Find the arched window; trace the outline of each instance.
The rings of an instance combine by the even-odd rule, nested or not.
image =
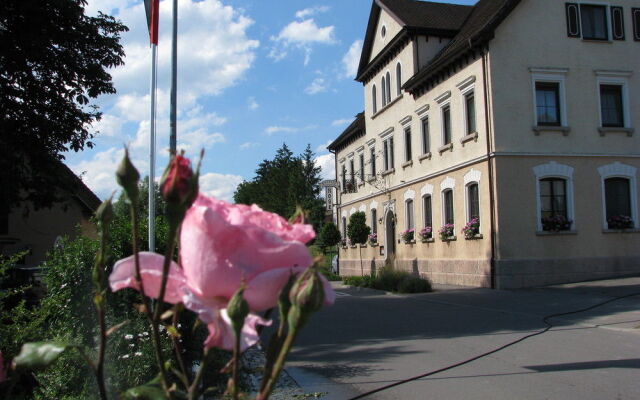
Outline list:
[[[386,75],[386,96],[387,96],[386,100],[387,104],[390,103],[391,99],[391,89],[390,85],[391,77],[390,79],[390,74],[387,70]]]
[[[396,73],[397,91],[397,95],[398,97],[401,93],[402,79],[401,64],[398,62],[396,66]]]
[[[442,192],[443,204],[443,220],[445,224],[449,224],[454,225],[454,212],[453,193],[453,189],[447,189]]]
[[[606,218],[608,229],[622,229],[631,228],[635,225],[632,218],[632,214],[630,182],[629,178],[616,177],[604,179]]]
[[[568,215],[567,188],[567,180],[562,178],[554,177],[540,179],[539,183],[540,197],[540,212],[542,227],[544,231],[552,231],[569,230],[571,226],[571,222]]]
[[[381,87],[382,107],[386,106],[387,102],[386,85],[386,81],[384,75],[381,80]]]
[[[377,111],[377,93],[375,83],[372,87],[372,107],[373,113],[374,115]]]
[[[477,183],[472,183],[467,186],[467,223],[476,217],[479,221],[480,214],[479,205],[479,192]]]
[[[414,229],[415,225],[414,220],[413,200],[408,198],[405,202],[406,214],[406,228],[407,230]]]
[[[371,208],[371,233],[373,234],[377,234],[377,211],[374,207],[372,210]]]
[[[347,238],[347,221],[346,216],[342,216],[342,238],[346,240]]]
[[[432,200],[431,195],[426,195],[422,197],[423,222],[423,227],[432,227]]]

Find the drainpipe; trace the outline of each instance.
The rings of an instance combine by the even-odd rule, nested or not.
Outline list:
[[[496,288],[496,228],[495,196],[494,185],[494,171],[492,161],[493,157],[491,155],[492,143],[490,131],[489,114],[489,109],[488,105],[490,97],[488,91],[487,59],[488,49],[488,44],[486,48],[487,51],[483,51],[482,58],[483,83],[484,93],[485,123],[487,153],[488,171],[490,206],[490,227],[491,231],[490,238],[491,255],[490,262],[491,286],[492,290]]]
[[[339,213],[341,202],[341,196],[339,188],[336,187],[336,213],[335,217],[336,225],[340,220],[339,215],[341,214]],[[334,169],[335,173],[336,181],[338,181],[337,157],[337,151],[332,150],[328,149],[330,153],[334,155]],[[337,254],[338,259],[337,262],[337,274],[340,275],[340,249],[338,245]]]

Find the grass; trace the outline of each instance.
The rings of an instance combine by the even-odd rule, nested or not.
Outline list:
[[[433,291],[429,280],[412,274],[406,271],[399,271],[388,267],[384,267],[376,274],[372,275],[343,277],[344,283],[351,286],[371,288],[375,289],[388,291],[396,293],[423,293]]]

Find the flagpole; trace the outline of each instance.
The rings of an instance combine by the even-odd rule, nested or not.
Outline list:
[[[170,103],[170,150],[171,154],[176,154],[177,140],[176,104],[177,102],[177,14],[178,2],[177,0],[173,0],[173,11],[172,34],[172,61],[171,80]]]
[[[151,78],[151,101],[150,124],[149,159],[149,169],[148,214],[148,237],[149,251],[154,253],[155,249],[155,163],[156,137],[156,98],[157,76],[157,44],[152,43],[151,47],[152,51]]]

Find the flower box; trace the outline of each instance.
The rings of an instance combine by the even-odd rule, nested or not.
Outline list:
[[[421,239],[422,242],[425,242],[427,240],[432,238],[432,227],[430,226],[426,226],[419,231],[419,235]]]
[[[452,224],[445,224],[438,230],[440,238],[443,241],[447,241],[454,237],[454,232],[455,226]]]
[[[573,221],[568,219],[562,215],[553,215],[555,216],[541,218],[541,220],[543,231],[554,232],[566,231],[570,230]]]
[[[414,240],[415,236],[415,230],[413,229],[407,229],[401,233],[401,237],[405,244],[414,243],[416,242]]]
[[[469,220],[463,228],[462,228],[461,232],[467,240],[475,239],[478,234],[479,236],[479,228],[480,224],[479,219],[478,217],[473,217],[470,221]]]
[[[617,215],[611,217],[607,219],[608,229],[613,230],[619,230],[632,229],[634,226],[634,221],[629,216],[623,215]]]

